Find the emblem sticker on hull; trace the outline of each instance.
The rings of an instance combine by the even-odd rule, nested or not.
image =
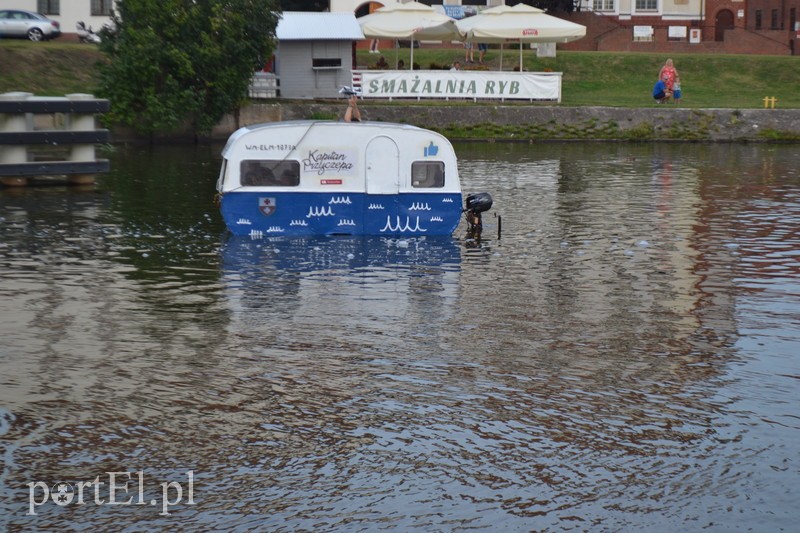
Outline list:
[[[259,199],[259,209],[264,216],[269,216],[275,213],[276,209],[276,202],[275,198],[269,197],[263,197]]]

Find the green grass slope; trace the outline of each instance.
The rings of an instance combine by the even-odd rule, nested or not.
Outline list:
[[[800,108],[800,58],[792,56],[677,54],[671,56],[680,74],[684,96],[680,106],[694,108],[763,108],[763,97],[776,97],[778,108]],[[562,72],[562,106],[656,107],[650,93],[661,66],[668,56],[637,53],[575,52],[559,51],[556,58],[537,58],[534,51],[523,50],[523,62],[525,70],[534,72],[547,70]],[[58,96],[74,92],[95,93],[99,84],[95,66],[106,59],[94,46],[55,41],[40,43],[6,39],[0,41],[0,93],[11,91],[31,92],[39,96]],[[414,60],[423,69],[448,67],[455,60],[464,61],[463,48],[424,48],[415,49]],[[500,52],[499,47],[491,47],[487,55],[485,65],[465,65],[470,68],[500,69]],[[512,70],[519,65],[519,50],[511,48],[503,51],[503,70]],[[393,65],[396,57],[410,64],[409,48],[382,50],[388,62]],[[372,66],[380,56],[359,50],[356,58],[360,68]],[[450,105],[454,104],[438,101],[433,105]]]
[[[653,55],[638,53],[580,52],[558,52],[555,58],[537,58],[534,50],[523,50],[523,69],[534,72],[549,70],[562,73],[562,106],[594,106],[639,107],[656,106],[650,94],[661,67],[668,56],[673,59],[680,75],[683,94],[681,106],[701,108],[762,108],[764,96],[775,97],[779,108],[800,108],[800,58],[791,56],[724,55],[695,54]],[[464,61],[463,48],[423,48],[414,50],[414,61],[423,69],[448,66],[455,60]],[[487,52],[485,65],[467,65],[467,68],[499,69],[501,52],[496,46]],[[502,70],[512,70],[519,67],[519,49],[505,49],[502,54]],[[381,50],[390,65],[395,65],[395,56],[410,64],[409,48]],[[360,66],[374,65],[380,56],[359,51],[356,59]]]

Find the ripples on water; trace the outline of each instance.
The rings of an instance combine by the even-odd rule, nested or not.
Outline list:
[[[104,529],[172,528],[250,530],[502,529],[509,530],[790,530],[797,519],[798,443],[800,184],[795,146],[551,144],[459,147],[465,191],[490,191],[496,200],[480,242],[455,239],[325,239],[253,241],[227,238],[211,201],[218,163],[215,149],[120,149],[96,190],[37,189],[0,192],[0,377],[1,527],[36,529],[92,524]],[[192,469],[196,506],[177,505],[168,517],[152,506],[42,505],[28,517],[28,482],[89,481],[107,471],[141,472],[145,475],[145,501],[160,497],[159,482],[184,480]]]

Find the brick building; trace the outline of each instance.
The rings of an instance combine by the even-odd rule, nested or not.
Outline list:
[[[587,36],[575,42],[557,45],[560,50],[630,51],[676,53],[719,53],[783,55],[800,54],[800,30],[797,26],[800,0],[580,0],[579,10],[570,15],[559,13],[551,14],[587,26]],[[348,10],[360,15],[383,4],[393,3],[397,0],[330,0],[331,11]],[[421,0],[425,4],[466,5],[484,8],[502,3],[515,4],[520,0]]]
[[[796,55],[800,54],[800,21],[798,17],[800,10],[800,0],[749,0],[746,6],[746,29],[773,41],[788,43],[791,54]]]
[[[800,0],[582,0],[581,11],[562,17],[587,26],[587,37],[581,40],[558,47],[567,50],[632,51],[648,52],[764,54],[787,55],[800,53],[798,20],[797,15]]]

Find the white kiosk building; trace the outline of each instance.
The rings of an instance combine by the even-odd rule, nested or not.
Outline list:
[[[341,87],[351,85],[356,42],[365,38],[353,12],[284,12],[276,29],[277,42],[275,71],[280,83],[280,97],[285,98],[328,98],[340,96],[338,92]]]

